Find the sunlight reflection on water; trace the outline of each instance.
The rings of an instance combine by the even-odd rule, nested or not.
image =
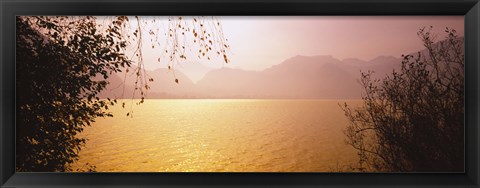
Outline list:
[[[344,142],[343,130],[348,122],[338,104],[345,101],[327,100],[160,100],[152,99],[139,106],[133,105],[134,118],[126,117],[127,110],[118,105],[111,109],[115,118],[99,118],[92,127],[86,128],[82,135],[88,139],[87,143],[80,153],[80,159],[75,165],[79,167],[86,163],[96,166],[96,170],[102,172],[266,172],[329,172],[338,170],[338,164],[353,164],[356,160],[356,152]],[[361,101],[348,101],[349,104],[361,104]]]

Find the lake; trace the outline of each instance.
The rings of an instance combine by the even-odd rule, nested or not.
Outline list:
[[[338,104],[345,102],[353,106],[362,104],[362,100],[288,100],[184,99],[149,99],[140,105],[135,105],[139,101],[125,100],[125,109],[118,104],[110,108],[114,118],[98,118],[92,127],[87,127],[81,135],[89,140],[79,154],[79,160],[73,168],[83,168],[86,163],[96,166],[96,171],[103,172],[329,172],[341,170],[347,165],[355,164],[357,160],[357,152],[350,146],[345,144],[345,138],[343,131],[349,122]],[[131,109],[134,117],[125,116]]]

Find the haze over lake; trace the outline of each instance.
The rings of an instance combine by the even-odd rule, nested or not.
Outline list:
[[[88,165],[94,165],[96,171],[103,172],[326,172],[351,171],[358,161],[358,152],[345,142],[345,129],[350,123],[339,105],[346,103],[352,107],[363,105],[362,97],[362,87],[359,80],[362,71],[375,71],[374,78],[382,78],[400,69],[402,59],[390,56],[379,56],[369,61],[352,58],[340,60],[330,55],[306,56],[297,55],[267,69],[258,71],[245,70],[237,68],[223,68],[210,70],[199,80],[195,82],[180,70],[174,70],[175,76],[167,69],[148,70],[146,74],[155,80],[149,84],[151,89],[143,96],[135,94],[136,73],[121,72],[110,77],[108,87],[99,95],[104,98],[131,98],[118,100],[121,102],[108,110],[113,113],[113,118],[98,118],[93,127],[87,127],[81,135],[89,140],[79,154],[79,160],[73,165],[74,169],[86,169]],[[144,103],[137,105],[141,96],[146,98]]]
[[[354,105],[362,104],[361,100],[297,100],[201,99],[177,99],[173,100],[147,99],[143,105],[133,105],[133,118],[124,116],[129,110],[117,105],[112,110],[114,118],[99,118],[94,126],[86,128],[83,134],[88,140],[86,146],[80,153],[80,159],[74,167],[81,168],[83,164],[95,165],[98,172],[213,172],[329,172],[344,169],[346,164],[355,163],[357,154],[353,148],[345,144],[343,132],[348,122],[338,104],[345,102]]]

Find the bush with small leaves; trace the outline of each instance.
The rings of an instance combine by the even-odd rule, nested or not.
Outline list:
[[[464,168],[464,57],[463,38],[457,37],[455,30],[447,28],[448,37],[436,43],[430,29],[423,28],[418,33],[426,49],[421,53],[410,55],[405,55],[400,70],[381,80],[371,78],[372,72],[362,73],[361,80],[365,93],[363,97],[364,106],[355,109],[346,104],[341,106],[350,121],[350,125],[345,129],[346,142],[358,151],[359,159],[359,165],[355,170],[362,171],[415,172],[463,172]]]

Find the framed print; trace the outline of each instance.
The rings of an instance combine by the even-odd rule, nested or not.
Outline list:
[[[380,186],[420,187],[427,186],[478,187],[478,82],[479,8],[478,1],[319,1],[142,1],[83,1],[2,1],[1,63],[1,187],[94,187],[125,186],[129,187],[264,186],[310,186],[331,187]]]

